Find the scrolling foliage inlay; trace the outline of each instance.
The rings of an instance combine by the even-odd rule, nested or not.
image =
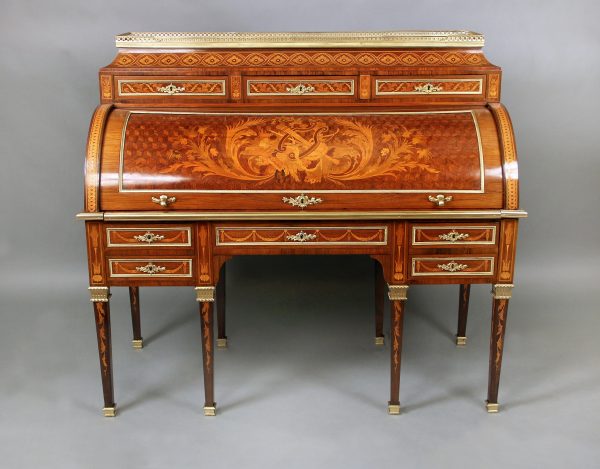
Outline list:
[[[128,190],[289,190],[299,189],[324,190],[353,190],[376,189],[399,190],[428,190],[432,188],[462,190],[480,190],[479,146],[474,122],[470,112],[450,113],[338,115],[200,115],[137,113],[131,114],[127,126],[124,148],[123,189]],[[455,167],[460,164],[468,166],[468,171],[458,172]]]

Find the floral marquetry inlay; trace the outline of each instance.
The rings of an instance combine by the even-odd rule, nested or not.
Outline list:
[[[352,115],[302,114],[252,115],[131,113],[128,120],[123,148],[122,190],[159,190],[155,182],[151,187],[144,183],[149,180],[161,180],[160,190],[249,190],[256,192],[267,190],[325,190],[329,191],[374,189],[383,190],[426,190],[430,188],[479,191],[481,182],[479,142],[473,115],[469,111],[446,113],[369,113]],[[459,174],[454,170],[457,164],[469,169]],[[446,145],[450,137],[456,142],[451,146]],[[145,144],[151,138],[154,145]]]

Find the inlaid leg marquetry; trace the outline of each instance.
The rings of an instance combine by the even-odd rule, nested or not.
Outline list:
[[[216,298],[217,320],[217,327],[218,331],[217,340],[217,348],[227,348],[226,323],[226,310],[225,312],[226,304],[226,266],[223,265],[219,282],[216,287]]]
[[[408,286],[389,285],[389,297],[391,304],[391,327],[390,331],[391,369],[390,399],[388,403],[388,414],[396,415],[400,413],[400,403],[399,398],[400,380],[401,358],[403,335],[403,324],[405,303],[407,298],[407,294]]]
[[[458,326],[457,325],[456,344],[458,346],[465,346],[467,339],[466,332],[468,312],[469,307],[470,289],[471,288],[470,284],[460,284],[459,301]]]
[[[384,312],[384,303],[385,299],[384,296],[385,284],[382,267],[380,263],[374,260],[375,286],[374,290],[375,316],[375,345],[384,345],[384,334],[383,330]]]
[[[106,417],[112,417],[116,416],[116,405],[114,401],[114,394],[112,364],[111,339],[110,313],[109,300],[110,293],[108,287],[90,287],[91,301],[93,305],[96,327],[101,376],[104,402],[103,415]]]
[[[489,413],[495,413],[499,411],[498,394],[506,325],[508,305],[512,290],[513,285],[505,284],[498,284],[493,286],[493,305],[490,344],[489,378],[488,385],[488,395],[486,403],[486,408]]]
[[[132,327],[133,335],[132,344],[133,348],[138,349],[143,348],[143,339],[141,335],[140,307],[139,292],[139,287],[129,287],[129,292],[131,312]]]
[[[203,370],[205,395],[204,416],[212,416],[216,415],[216,404],[214,400],[214,331],[213,310],[215,291],[215,287],[197,287],[196,289],[199,306],[201,325]]]

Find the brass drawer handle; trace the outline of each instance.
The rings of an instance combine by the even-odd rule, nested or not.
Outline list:
[[[448,202],[452,201],[453,197],[454,196],[446,196],[442,194],[439,194],[435,196],[428,196],[428,201],[432,202],[438,206],[438,207],[442,207],[444,206],[446,202]]]
[[[445,271],[452,272],[456,272],[461,271],[469,267],[465,264],[459,264],[453,260],[448,263],[444,264],[438,264],[437,267],[442,270]]]
[[[185,91],[185,87],[179,87],[175,85],[171,82],[170,84],[163,87],[158,88],[158,91],[169,95],[174,95]]]
[[[143,242],[145,242],[149,244],[154,242],[156,241],[160,241],[164,239],[164,235],[155,234],[149,231],[142,235],[134,235],[133,238],[138,241]]]
[[[431,83],[427,83],[423,85],[415,85],[414,91],[428,94],[430,93],[434,93],[439,92],[443,90],[442,86],[436,86]]]
[[[164,195],[160,195],[157,199],[156,197],[152,197],[152,202],[161,205],[161,207],[166,207],[173,203],[177,200],[176,197],[170,197],[166,195],[162,194]]]
[[[151,262],[147,264],[147,265],[139,267],[135,267],[138,272],[142,272],[151,275],[162,272],[166,270],[166,268],[167,267],[155,265]]]
[[[298,95],[302,95],[312,93],[316,90],[313,86],[300,83],[294,87],[290,87],[286,88],[286,91],[291,94]]]
[[[289,235],[285,238],[289,241],[296,242],[302,242],[311,241],[317,238],[318,237],[314,234],[309,234],[303,231],[301,231],[293,235]]]
[[[286,203],[299,208],[303,209],[308,206],[318,204],[324,201],[320,198],[310,197],[304,194],[302,194],[296,197],[283,197],[282,200]]]
[[[438,235],[439,239],[446,241],[453,242],[451,243],[469,238],[470,235],[467,233],[459,233],[454,229],[449,232],[444,234],[440,234]]]

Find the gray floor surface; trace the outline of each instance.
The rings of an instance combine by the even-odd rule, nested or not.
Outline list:
[[[1,298],[0,382],[4,405],[0,406],[0,467],[5,468],[347,468],[565,468],[600,468],[600,377],[598,372],[600,319],[592,290],[582,284],[581,290],[562,294],[553,283],[521,281],[510,304],[505,357],[500,393],[501,413],[492,416],[485,412],[490,308],[489,286],[473,286],[467,348],[454,347],[458,287],[411,287],[407,309],[401,383],[402,415],[386,415],[389,380],[389,346],[376,348],[373,343],[371,259],[346,257],[321,259],[309,258],[233,259],[228,274],[228,349],[216,352],[217,418],[204,418],[199,319],[192,289],[142,289],[142,324],[146,347],[139,352],[131,348],[127,289],[113,289],[112,310],[115,390],[120,415],[113,419],[101,417],[101,389],[91,306],[87,299],[84,273],[46,282],[47,290],[23,291],[17,287],[32,279],[13,277],[4,283]]]

